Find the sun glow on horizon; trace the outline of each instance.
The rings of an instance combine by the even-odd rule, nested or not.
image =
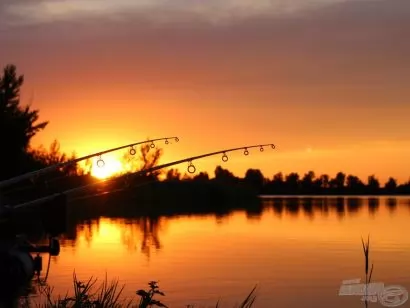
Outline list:
[[[100,158],[96,158],[93,162],[93,165],[91,171],[91,175],[99,179],[105,179],[115,175],[117,175],[123,172],[124,171],[124,167],[120,160],[114,157],[102,157],[102,162],[98,162]]]

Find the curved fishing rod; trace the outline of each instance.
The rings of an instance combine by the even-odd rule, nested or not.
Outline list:
[[[122,175],[118,178],[125,176],[134,176],[141,175],[155,171],[159,169],[167,168],[168,167],[186,162],[188,162],[188,166],[187,170],[190,174],[195,173],[196,169],[192,162],[193,161],[198,159],[207,157],[219,154],[223,154],[222,159],[223,162],[227,162],[229,158],[226,153],[235,151],[240,150],[244,150],[244,154],[245,156],[249,155],[249,150],[247,149],[259,147],[260,151],[263,152],[265,147],[269,146],[273,149],[275,149],[275,144],[263,144],[261,145],[257,145],[241,147],[218,151],[196,156],[191,157],[168,163],[153,167],[149,169],[143,170],[136,172]]]
[[[244,155],[246,156],[250,154],[248,149],[255,148],[259,148],[262,153],[265,147],[269,146],[273,149],[275,149],[275,144],[262,144],[260,145],[246,146],[235,148],[228,149],[190,157],[172,162],[160,165],[154,167],[139,171],[125,174],[112,178],[105,179],[101,180],[79,187],[64,191],[65,192],[58,193],[31,201],[20,204],[13,207],[11,207],[16,209],[27,206],[31,206],[45,202],[62,195],[67,195],[85,190],[89,188],[98,184],[112,182],[110,181],[119,180],[123,178],[144,175],[155,171],[161,169],[186,162],[188,162],[188,173],[195,173],[196,169],[192,162],[192,161],[203,158],[219,154],[223,154],[222,159],[223,163],[228,161],[228,157],[226,153],[240,150],[244,150]]]
[[[104,154],[116,151],[122,149],[130,147],[130,154],[135,156],[136,152],[134,146],[146,143],[151,143],[150,147],[155,149],[155,141],[165,140],[165,144],[169,144],[169,140],[173,139],[177,142],[180,141],[178,137],[172,136],[174,137],[166,137],[148,140],[138,142],[125,145],[88,155],[61,163],[57,164],[35,171],[23,174],[24,175],[17,176],[10,179],[6,180],[0,182],[0,189],[27,179],[40,176],[41,175],[75,163],[94,157],[98,156],[100,157],[97,161],[97,166],[102,168],[105,164],[104,160],[101,157]]]

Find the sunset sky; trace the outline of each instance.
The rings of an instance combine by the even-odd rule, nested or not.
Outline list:
[[[267,178],[280,171],[305,173],[309,170],[333,175],[338,171],[355,174],[364,179],[372,173],[384,181],[391,175],[402,182],[410,179],[410,0],[189,0],[0,0],[0,65],[16,64],[19,73],[25,75],[22,102],[40,110],[40,119],[50,121],[49,126],[34,139],[34,145],[47,145],[57,138],[65,152],[76,151],[78,156],[152,137],[178,136],[181,142],[164,147],[165,153],[161,161],[165,162],[226,148],[264,143],[276,143],[277,151],[252,151],[250,156],[233,155],[227,163],[222,163],[219,157],[197,161],[197,170],[211,172],[220,164],[242,177],[247,168],[260,168]]]

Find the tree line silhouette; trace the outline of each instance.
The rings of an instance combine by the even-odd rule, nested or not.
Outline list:
[[[215,176],[211,180],[207,173],[202,172],[198,175],[190,178],[181,175],[178,171],[173,169],[169,170],[166,176],[166,181],[213,181],[226,184],[243,184],[252,189],[258,194],[275,195],[351,195],[410,194],[410,181],[406,183],[398,184],[397,180],[391,177],[383,184],[373,175],[368,176],[367,182],[363,182],[360,178],[354,175],[338,172],[333,178],[326,174],[316,176],[313,170],[301,176],[297,172],[292,172],[286,175],[281,172],[277,173],[271,178],[266,178],[259,169],[248,169],[243,178],[234,176],[232,172],[217,165],[215,172]]]
[[[257,194],[282,195],[366,195],[389,194],[410,194],[410,182],[399,184],[396,179],[391,177],[382,185],[375,175],[370,175],[365,183],[355,175],[338,172],[333,178],[326,174],[317,176],[312,170],[302,176],[295,172],[284,174],[280,172],[276,174],[271,178],[266,178],[259,169],[248,169],[243,178],[236,177],[227,169],[217,166],[212,179],[205,171],[191,177],[182,174],[176,169],[171,169],[166,172],[164,183],[172,184],[193,182],[197,185],[211,182],[223,186],[227,186],[241,188],[245,187]],[[30,105],[22,106],[20,99],[20,91],[24,81],[24,77],[17,74],[16,65],[6,65],[0,77],[0,142],[1,146],[0,157],[0,181],[23,173],[28,172],[73,159],[76,154],[69,155],[62,153],[58,142],[54,141],[47,150],[43,147],[33,148],[30,143],[33,137],[47,127],[48,121],[39,121],[39,111],[32,109]],[[69,178],[61,188],[76,185],[92,180],[89,174],[90,170],[81,169],[76,163],[47,176],[51,178]],[[154,166],[158,163],[162,153],[162,149],[157,149],[149,153],[149,146],[143,146],[140,151],[139,164],[137,164],[124,155],[124,163],[132,164],[130,171],[139,170]],[[160,173],[150,174],[150,179],[158,180]],[[59,189],[58,185],[54,190]]]

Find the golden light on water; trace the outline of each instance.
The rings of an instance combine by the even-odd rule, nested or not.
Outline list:
[[[409,288],[406,277],[399,274],[408,269],[409,239],[403,236],[408,230],[408,198],[395,198],[396,206],[388,206],[389,198],[378,198],[380,206],[368,208],[369,198],[354,199],[361,205],[357,208],[352,207],[348,198],[343,203],[343,211],[331,205],[327,211],[319,206],[323,200],[317,198],[311,212],[303,207],[303,199],[299,200],[298,210],[288,206],[285,198],[281,206],[264,200],[267,209],[258,216],[252,217],[242,210],[220,218],[213,215],[152,218],[129,218],[123,219],[102,218],[77,225],[68,242],[64,243],[57,263],[53,263],[48,282],[55,287],[55,294],[64,294],[70,289],[73,267],[80,280],[98,276],[100,282],[105,277],[119,277],[125,285],[123,296],[135,297],[135,289],[153,279],[160,279],[160,285],[168,292],[164,300],[173,308],[192,300],[212,305],[222,293],[224,300],[233,302],[246,293],[250,284],[258,282],[263,286],[258,294],[258,302],[284,301],[286,307],[298,307],[298,303],[293,303],[292,294],[301,294],[307,301],[317,303],[327,301],[331,307],[359,307],[360,301],[354,306],[354,298],[337,298],[337,292],[343,279],[357,277],[363,271],[361,238],[370,235],[372,245],[371,258],[375,265],[374,280],[390,284],[396,283]],[[279,297],[272,297],[271,290],[281,290]],[[197,278],[187,285],[186,281],[192,277],[193,272]],[[328,198],[328,203],[334,202],[334,198]],[[215,284],[219,285],[215,295]]]

